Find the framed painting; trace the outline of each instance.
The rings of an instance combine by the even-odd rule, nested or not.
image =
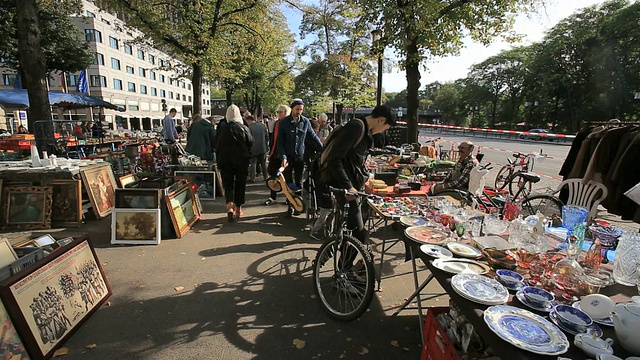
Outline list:
[[[175,231],[178,238],[182,237],[200,217],[200,214],[194,198],[194,193],[189,183],[168,195],[165,196],[165,198]]]
[[[161,225],[160,221],[161,209],[123,209],[115,208],[112,214],[112,233],[111,244],[148,244],[159,245],[161,241]]]
[[[51,221],[54,226],[69,227],[71,226],[76,227],[81,225],[83,221],[82,200],[82,182],[79,180],[42,180],[43,186],[51,187],[52,191],[52,216]]]
[[[0,301],[0,322],[2,325],[2,331],[0,335],[0,357],[4,357],[6,359],[17,359],[15,360],[29,359],[27,351],[4,305]]]
[[[12,319],[31,359],[46,359],[51,357],[56,349],[60,347],[85,320],[103,304],[112,293],[96,254],[87,239],[79,239],[6,280],[0,282],[0,297]]]
[[[45,235],[38,238],[34,239],[34,241],[38,246],[43,248],[48,252],[50,253],[59,248],[60,246],[57,242],[53,237],[52,235],[48,234]]]
[[[18,259],[18,256],[9,242],[6,238],[0,238],[0,269],[10,265]]]
[[[74,241],[73,237],[68,237],[61,239],[55,241],[62,247],[68,245]]]
[[[213,171],[175,171],[175,176],[189,179],[195,186],[195,192],[199,195],[200,200],[204,201],[209,200],[215,200],[216,188],[216,173]]]
[[[225,192],[221,175],[218,167],[217,164],[214,164],[213,166],[214,172],[215,170],[217,184],[218,194],[223,197],[225,196]]]
[[[119,181],[121,188],[126,188],[135,183],[138,181],[136,176],[132,174],[130,174],[120,177],[119,176]]]
[[[8,187],[4,188],[5,220],[6,227],[25,229],[48,229],[51,227],[52,207],[52,192],[50,187]]]
[[[106,165],[87,169],[81,169],[80,173],[91,203],[94,213],[98,219],[105,217],[111,213],[115,203],[115,190],[117,187],[113,172],[110,166],[107,163]]]
[[[142,188],[129,188],[125,189],[116,189],[115,196],[115,208],[128,209],[132,208],[137,209],[159,209],[161,200],[162,193],[162,189]]]

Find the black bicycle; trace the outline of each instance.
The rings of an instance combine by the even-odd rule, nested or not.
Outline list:
[[[350,230],[346,229],[346,218],[349,208],[349,202],[345,200],[344,205],[339,206],[336,196],[344,197],[348,193],[343,189],[330,188],[333,206],[331,214],[328,218],[326,224],[329,234],[327,239],[320,248],[313,263],[313,286],[323,308],[331,318],[341,321],[351,321],[358,318],[368,309],[374,294],[375,271],[371,253],[363,243],[352,235]],[[363,193],[358,193],[359,197],[368,195]]]

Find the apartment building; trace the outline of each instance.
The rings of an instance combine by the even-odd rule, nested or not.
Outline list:
[[[162,101],[165,101],[167,109],[176,108],[178,112],[177,123],[192,116],[193,87],[190,79],[180,77],[176,70],[163,70],[178,65],[180,61],[154,48],[134,43],[134,39],[143,34],[124,27],[125,16],[101,10],[96,2],[83,0],[83,13],[71,19],[81,33],[81,41],[87,41],[95,56],[93,64],[87,68],[87,79],[89,94],[121,107],[124,111],[103,110],[105,123],[112,129],[150,130],[159,126],[164,115]],[[76,93],[76,86],[79,80],[79,72],[74,74],[66,74],[66,82],[58,74],[51,74],[50,91],[62,91],[65,84],[69,93]],[[88,121],[93,113],[94,119],[99,115],[88,109],[65,111],[54,109],[54,118],[78,121]],[[210,92],[209,82],[204,81],[202,88],[202,116],[211,115]],[[13,88],[16,74],[5,70],[3,70],[3,81],[0,88]]]

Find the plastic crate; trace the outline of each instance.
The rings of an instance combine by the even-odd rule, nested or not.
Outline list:
[[[446,334],[436,319],[436,316],[443,313],[449,313],[450,309],[449,307],[432,307],[428,309],[425,319],[424,328],[424,336],[421,356],[421,360],[460,360],[458,353]]]
[[[4,268],[0,268],[0,280],[3,280],[11,276],[16,274],[27,267],[31,265],[44,258],[44,248],[37,248],[37,249],[25,255]]]

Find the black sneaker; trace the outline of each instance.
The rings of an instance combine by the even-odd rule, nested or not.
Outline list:
[[[270,198],[266,201],[265,201],[264,205],[268,206],[272,205],[276,203],[276,199]]]

